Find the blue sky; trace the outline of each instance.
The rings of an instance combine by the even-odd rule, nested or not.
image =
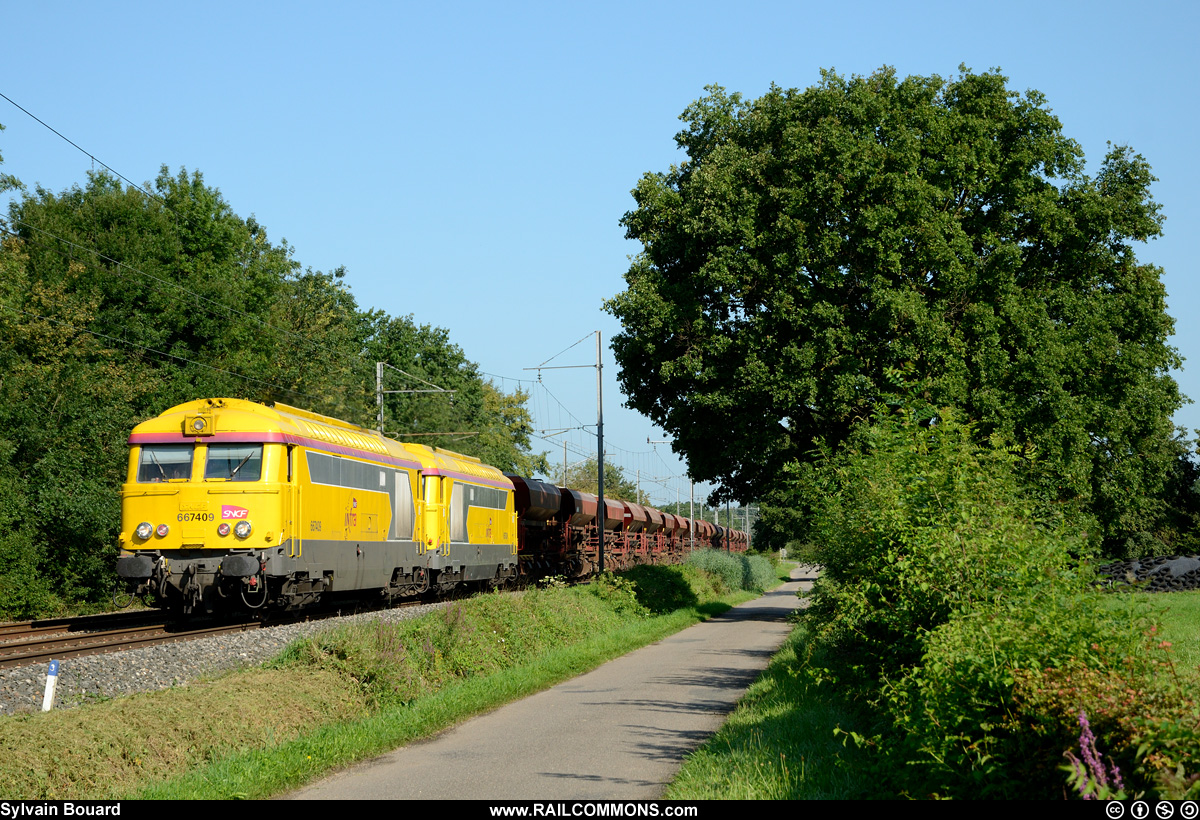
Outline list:
[[[685,472],[668,448],[644,443],[663,436],[646,420],[623,408],[607,341],[619,328],[599,304],[622,289],[628,256],[639,250],[618,225],[639,175],[679,161],[673,139],[681,111],[713,82],[753,98],[774,84],[803,88],[818,82],[821,67],[861,75],[890,64],[903,76],[1001,68],[1015,90],[1039,89],[1095,169],[1110,142],[1130,145],[1148,159],[1160,181],[1153,188],[1166,216],[1165,236],[1138,250],[1140,259],[1162,266],[1184,370],[1176,374],[1185,393],[1200,400],[1200,301],[1191,261],[1200,258],[1197,149],[1198,5],[1179,2],[1110,2],[908,3],[659,2],[586,4],[538,3],[250,3],[2,3],[1,90],[127,178],[151,180],[161,165],[201,171],[241,216],[255,215],[276,241],[287,238],[301,264],[325,271],[343,265],[358,303],[442,327],[485,372],[516,378],[594,329],[605,338],[605,438],[617,463],[655,477]],[[2,170],[56,191],[84,180],[92,161],[0,99]],[[543,429],[595,422],[594,371],[547,371],[533,408]],[[593,362],[594,344],[587,341],[554,363]],[[1178,413],[1177,424],[1200,428],[1197,404]],[[679,480],[655,491],[658,502],[674,501]],[[583,431],[574,431],[572,449],[595,447]],[[562,459],[560,446],[546,443],[552,461]]]

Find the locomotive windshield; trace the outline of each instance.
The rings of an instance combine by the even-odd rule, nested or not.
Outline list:
[[[205,480],[213,479],[243,482],[251,482],[258,481],[261,475],[263,444],[210,444],[207,448],[207,457],[205,471]]]
[[[190,444],[185,445],[163,444],[144,444],[141,449],[137,480],[141,483],[155,483],[190,479],[191,475],[193,448]]]

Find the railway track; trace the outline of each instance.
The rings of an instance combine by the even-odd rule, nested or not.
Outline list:
[[[48,662],[52,660],[117,652],[156,645],[248,631],[305,620],[321,620],[351,613],[375,610],[381,607],[358,605],[348,611],[346,607],[307,610],[293,615],[281,614],[270,618],[217,623],[207,620],[170,619],[158,611],[125,613],[0,624],[0,669]],[[415,601],[398,604],[394,608],[417,606],[423,602]]]
[[[110,628],[128,627],[155,620],[162,621],[164,617],[162,613],[157,611],[135,611],[63,618],[43,619],[19,622],[0,623],[0,644],[14,640],[22,640],[39,635],[51,635],[70,632],[95,631]]]
[[[60,623],[33,622],[0,625],[0,669],[46,662],[50,660],[113,652],[260,628],[263,624],[258,621],[219,624],[182,622],[163,619],[161,612],[130,619],[124,624],[111,618],[106,627],[93,622],[65,619]]]

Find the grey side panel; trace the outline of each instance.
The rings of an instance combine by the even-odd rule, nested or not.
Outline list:
[[[507,506],[509,491],[475,485],[460,481],[454,484],[450,506],[450,538],[452,542],[464,543],[469,541],[467,523],[469,509],[473,507],[504,512]]]
[[[269,558],[266,570],[268,575],[287,575],[297,572],[307,572],[310,578],[320,578],[330,571],[334,573],[332,587],[334,591],[383,588],[389,584],[396,569],[400,568],[404,574],[410,572],[414,566],[426,566],[425,556],[419,554],[417,543],[410,541],[365,542],[321,540],[305,538],[303,542],[302,555],[298,558],[289,557],[290,544],[285,543],[279,553]]]
[[[419,552],[419,543],[412,541],[363,542],[323,540],[304,538],[301,557],[291,557],[292,544],[288,540],[269,549],[233,556],[218,550],[172,550],[164,553],[172,571],[169,583],[178,588],[190,572],[194,572],[208,584],[212,583],[222,563],[229,559],[233,577],[248,577],[251,563],[257,566],[259,555],[265,559],[267,576],[282,577],[306,573],[309,579],[330,579],[332,592],[381,589],[390,584],[398,569],[401,575],[408,575],[416,568],[462,572],[464,581],[496,579],[498,568],[516,569],[517,559],[509,545],[485,545],[453,544],[449,555]]]
[[[307,450],[306,455],[310,479],[313,483],[378,492],[384,491],[387,474],[395,471],[390,468]]]
[[[487,580],[495,578],[499,567],[515,567],[518,561],[510,545],[486,545],[452,544],[449,556],[431,552],[420,554],[418,543],[410,541],[368,542],[325,541],[306,538],[303,543],[303,555],[297,559],[287,557],[289,544],[284,543],[281,553],[268,559],[267,575],[282,575],[303,571],[313,578],[321,578],[328,569],[334,571],[333,592],[380,588],[389,584],[397,567],[405,574],[411,573],[414,567],[436,570],[464,571],[464,580]]]
[[[392,497],[392,504],[394,512],[392,530],[390,537],[395,540],[409,540],[413,538],[415,522],[415,506],[408,472],[393,471],[392,480],[394,484],[394,491]]]
[[[454,570],[461,568],[464,572],[464,581],[488,580],[495,578],[499,567],[515,567],[517,563],[517,556],[513,554],[511,545],[486,545],[452,544],[447,563]]]

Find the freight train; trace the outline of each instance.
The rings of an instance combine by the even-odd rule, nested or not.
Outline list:
[[[595,495],[501,472],[475,458],[439,448],[397,442],[352,424],[279,403],[269,405],[229,398],[198,400],[173,407],[132,430],[126,479],[122,489],[117,583],[151,603],[180,613],[291,610],[334,597],[397,599],[447,593],[460,588],[488,589],[553,575],[582,580],[600,569],[602,546],[604,569],[623,569],[639,563],[678,563],[691,547],[716,547],[743,552],[749,544],[746,533],[607,498],[602,513]]]

